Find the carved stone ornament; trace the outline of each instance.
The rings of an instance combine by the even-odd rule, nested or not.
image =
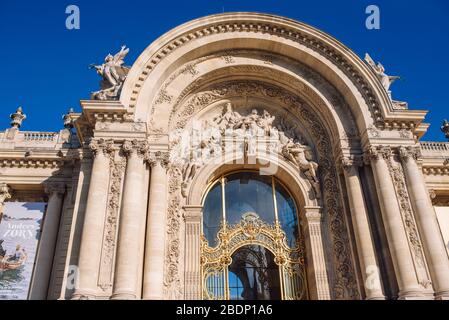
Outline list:
[[[120,51],[113,56],[110,54],[107,55],[103,64],[99,65],[90,64],[90,67],[96,70],[98,74],[102,77],[102,81],[100,83],[101,90],[91,93],[91,100],[118,100],[122,89],[123,84],[129,71],[129,67],[123,66],[124,60],[130,49],[125,47],[127,46],[122,46]]]
[[[410,247],[415,266],[419,284],[426,289],[431,289],[432,287],[429,273],[424,256],[422,245],[413,212],[411,202],[405,180],[402,166],[394,161],[391,157],[386,161],[388,166],[388,167],[399,202],[399,206],[409,242]],[[412,157],[415,152],[411,152],[409,148],[400,148],[399,150],[401,158],[405,156],[408,158]]]
[[[9,186],[5,183],[0,183],[0,205],[4,203],[5,201],[6,200],[11,198],[11,195]]]
[[[112,154],[115,150],[116,149],[113,140],[106,140],[101,138],[99,139],[92,139],[90,143],[89,142],[89,147],[93,154],[96,156],[101,153],[108,156]]]
[[[128,157],[132,154],[136,154],[140,157],[146,157],[149,151],[149,144],[147,140],[140,141],[136,139],[132,140],[125,140],[122,146],[122,151],[124,155]]]
[[[170,162],[169,159],[169,152],[163,151],[156,151],[154,152],[147,152],[146,155],[146,160],[150,165],[151,166],[158,164],[167,169]]]
[[[14,113],[10,115],[11,121],[11,127],[14,128],[18,129],[21,127],[23,120],[27,119],[26,118],[26,116],[23,112],[22,107],[18,107],[15,113]]]
[[[231,103],[226,103],[221,114],[210,121],[206,120],[202,123],[201,128],[197,128],[192,132],[190,141],[185,148],[178,149],[171,153],[171,162],[178,163],[183,169],[183,192],[185,196],[185,190],[194,177],[199,168],[208,162],[220,160],[224,153],[229,150],[228,146],[234,147],[241,140],[242,152],[245,156],[255,155],[261,148],[265,152],[270,152],[281,155],[301,171],[313,187],[316,198],[321,198],[321,191],[317,174],[318,164],[312,160],[311,148],[304,144],[290,128],[282,121],[280,125],[274,126],[275,117],[264,109],[261,114],[255,109],[245,116],[234,110]],[[174,135],[170,137],[172,141],[180,142],[187,137]]]
[[[216,101],[231,99],[235,92],[239,92],[239,95],[247,96],[264,97],[286,108],[300,119],[301,125],[311,136],[314,141],[319,157],[318,165],[320,169],[317,173],[322,189],[323,212],[327,212],[322,225],[328,231],[324,233],[328,238],[333,258],[330,263],[328,272],[332,273],[333,299],[359,299],[360,295],[357,283],[347,228],[347,224],[343,210],[342,197],[341,191],[337,183],[338,179],[336,161],[332,158],[333,152],[328,132],[317,117],[314,111],[310,109],[304,101],[282,88],[255,81],[230,81],[214,85],[210,90],[191,96],[196,102],[193,111],[185,113],[190,106],[190,99],[177,113],[179,117],[173,116],[173,128],[177,132],[170,136],[170,153],[171,168],[177,168],[169,170],[169,179],[174,178],[183,181],[180,176],[182,165],[186,163],[182,159],[189,159],[190,150],[182,146],[184,128],[191,117]],[[180,189],[180,185],[171,187],[170,199],[179,201],[183,198]],[[177,277],[171,277],[173,283],[182,279],[182,274],[178,272]],[[212,132],[221,137],[221,132],[214,127]],[[179,270],[182,259],[178,259],[177,269]],[[218,152],[218,144],[213,141],[212,146],[216,146]],[[182,155],[181,160],[175,158],[178,154]],[[263,131],[263,126],[256,126]],[[169,269],[166,273],[173,274]],[[170,243],[167,239],[167,248]],[[235,118],[239,117],[234,113]]]
[[[53,194],[62,195],[65,193],[66,189],[66,185],[63,183],[46,183],[45,186],[45,192],[49,195],[51,196]]]
[[[116,246],[118,222],[121,196],[123,185],[123,179],[126,166],[126,160],[122,157],[118,156],[116,160],[115,156],[110,158],[110,164],[111,174],[110,178],[105,226],[103,233],[103,246],[101,252],[100,268],[98,281],[98,285],[104,292],[108,292],[112,288],[113,280],[114,261]]]
[[[402,146],[398,148],[398,150],[400,158],[405,161],[407,161],[410,159],[418,160],[419,159],[421,155],[421,151],[420,148],[416,147],[406,146],[408,147]]]
[[[380,63],[375,63],[368,53],[365,54],[365,60],[377,77],[388,94],[392,103],[394,110],[403,110],[408,109],[408,103],[401,101],[393,100],[391,95],[390,86],[397,80],[401,78],[398,76],[391,76],[386,74],[384,66]]]

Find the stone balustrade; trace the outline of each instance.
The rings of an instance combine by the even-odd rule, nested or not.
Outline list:
[[[423,158],[444,158],[444,159],[449,157],[449,143],[447,142],[438,142],[426,141],[420,143]]]
[[[20,131],[13,128],[0,132],[0,150],[27,149],[40,149],[59,150],[64,144],[68,144],[73,148],[79,147],[79,143],[75,135],[71,135],[67,128],[58,132],[23,131]]]

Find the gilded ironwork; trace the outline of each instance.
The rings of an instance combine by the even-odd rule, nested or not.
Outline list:
[[[241,221],[233,226],[223,222],[218,235],[218,244],[213,248],[209,247],[206,237],[202,236],[201,245],[201,259],[202,275],[203,281],[202,285],[203,299],[216,300],[229,299],[228,276],[228,268],[232,261],[232,254],[242,247],[248,245],[259,245],[269,250],[275,256],[275,263],[279,266],[282,292],[282,298],[288,300],[307,299],[307,287],[305,273],[305,257],[303,241],[299,241],[295,248],[290,248],[287,243],[287,237],[276,218],[274,225],[270,225],[261,220],[257,213],[249,212],[243,215]]]

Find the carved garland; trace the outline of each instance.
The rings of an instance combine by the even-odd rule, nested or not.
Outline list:
[[[236,92],[246,95],[261,95],[271,99],[275,99],[281,104],[287,105],[289,109],[303,119],[307,128],[315,140],[317,149],[320,155],[319,169],[324,193],[324,208],[328,215],[328,225],[333,243],[332,247],[335,265],[335,272],[334,294],[336,299],[356,299],[360,298],[351,254],[349,241],[339,188],[337,184],[338,178],[335,163],[331,157],[332,153],[332,148],[326,131],[312,112],[307,109],[302,101],[297,97],[280,88],[254,81],[244,81],[240,82],[228,82],[214,86],[212,90],[202,94],[197,94],[192,99],[197,101],[193,104],[187,104],[187,109],[181,110],[176,123],[176,128],[181,129],[186,125],[191,116],[210,104],[221,99],[225,99]],[[181,197],[177,191],[171,197]]]

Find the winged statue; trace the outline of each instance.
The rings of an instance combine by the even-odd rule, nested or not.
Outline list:
[[[120,51],[113,56],[109,53],[105,58],[104,63],[100,65],[91,64],[89,67],[91,69],[95,69],[102,78],[100,85],[101,90],[92,93],[91,98],[95,100],[116,100],[118,99],[124,82],[129,71],[129,67],[124,66],[124,59],[130,50],[123,45]]]

